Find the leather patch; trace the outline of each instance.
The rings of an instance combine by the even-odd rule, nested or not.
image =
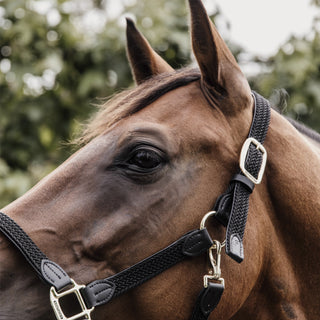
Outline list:
[[[217,212],[215,216],[214,216],[216,220],[224,226],[227,227],[229,220],[231,207],[232,205],[232,193],[228,192],[219,196],[213,209]]]
[[[201,303],[200,305],[202,313],[206,316],[208,315],[215,309],[219,302],[223,293],[224,289],[224,288],[223,284],[217,283],[209,282],[207,288],[205,288],[201,299]]]
[[[110,281],[106,280],[98,280],[91,283],[84,288],[81,292],[84,298],[86,303],[89,308],[103,304],[107,303],[108,301],[112,299],[115,289],[116,288],[114,283]]]
[[[240,183],[246,188],[249,193],[252,193],[254,189],[255,185],[252,181],[242,174],[236,174],[232,179],[231,181],[239,182]]]
[[[59,265],[47,259],[43,259],[41,262],[41,272],[44,279],[51,285],[55,287],[57,291],[61,290],[62,289],[71,283],[70,277],[67,274]]]
[[[232,234],[230,238],[229,249],[227,253],[229,256],[239,263],[243,261],[244,258],[243,245],[241,238],[236,234]]]
[[[183,254],[189,256],[196,256],[204,252],[210,248],[213,243],[213,242],[207,230],[208,229],[202,229],[200,230],[196,230],[190,233],[188,237],[186,239],[183,245]]]

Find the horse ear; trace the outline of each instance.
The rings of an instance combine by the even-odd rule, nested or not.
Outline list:
[[[158,55],[151,47],[148,42],[145,38],[137,29],[133,21],[127,18],[127,29],[126,33],[127,37],[127,52],[129,59],[131,67],[132,72],[135,80],[137,84],[141,83],[152,76],[155,75],[166,72],[170,72],[174,69]]]
[[[202,0],[189,0],[189,2],[191,13],[191,36],[193,51],[201,71],[203,85],[205,90],[208,91],[211,96],[216,97],[236,94],[236,87],[241,85],[243,90],[243,79],[244,79],[247,87],[247,81],[241,71],[233,55],[219,34],[214,25],[211,21],[201,1]]]

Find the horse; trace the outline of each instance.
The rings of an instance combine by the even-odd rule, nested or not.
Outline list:
[[[87,126],[78,142],[82,147],[50,174],[24,195],[1,210],[21,227],[41,250],[64,269],[77,283],[86,284],[98,279],[114,275],[159,251],[190,230],[198,228],[203,216],[210,211],[239,168],[239,156],[253,120],[255,102],[249,85],[232,54],[209,18],[200,0],[189,0],[191,16],[191,39],[193,51],[200,69],[183,69],[175,71],[155,52],[130,19],[127,23],[127,52],[137,86],[117,95],[103,105]],[[256,185],[250,197],[249,209],[243,243],[244,256],[243,263],[237,263],[221,250],[221,275],[224,279],[225,289],[219,303],[208,319],[284,319],[320,319],[320,281],[319,268],[320,237],[320,145],[299,131],[275,110],[271,110],[270,122],[264,144],[267,155],[267,162],[261,183]],[[92,319],[189,320],[197,295],[203,286],[202,279],[208,272],[208,260],[204,254],[177,264],[141,285],[96,308],[92,314]],[[55,319],[48,300],[48,288],[42,283],[24,258],[6,237],[0,233],[0,320],[24,320]],[[211,218],[206,222],[210,236],[223,244],[226,232],[225,227],[217,219]],[[69,302],[67,307],[72,309],[75,302]]]

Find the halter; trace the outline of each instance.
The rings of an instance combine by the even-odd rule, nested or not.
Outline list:
[[[50,286],[50,301],[57,319],[62,320],[91,319],[91,313],[95,307],[107,303],[116,297],[129,290],[138,286],[180,262],[205,253],[209,254],[209,259],[212,269],[203,277],[204,287],[198,297],[190,320],[206,320],[219,302],[224,289],[224,280],[221,276],[220,260],[222,249],[225,245],[225,252],[239,264],[244,258],[243,239],[249,206],[249,197],[253,190],[255,185],[261,182],[266,164],[267,154],[263,144],[270,123],[270,107],[269,102],[253,91],[255,105],[253,119],[248,138],[243,145],[240,157],[240,169],[230,182],[226,192],[219,197],[212,211],[206,214],[201,221],[200,228],[189,232],[167,247],[134,265],[110,277],[94,281],[86,285],[79,285],[57,264],[47,258],[19,225],[6,215],[0,212],[0,229],[24,256],[42,280]],[[212,240],[205,226],[207,219],[212,216],[227,228],[225,241],[221,243],[217,240]],[[82,310],[77,314],[67,317],[64,313],[60,303],[61,298],[71,294],[75,295]]]

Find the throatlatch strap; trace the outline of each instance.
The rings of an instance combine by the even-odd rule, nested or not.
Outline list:
[[[0,211],[0,229],[3,233],[16,247],[20,251],[42,280],[50,285],[55,287],[58,291],[70,284],[71,280],[67,274],[60,266],[53,262],[49,260],[24,231],[24,230],[9,217]]]
[[[236,261],[240,263],[244,259],[243,246],[243,240],[249,205],[249,197],[253,189],[254,185],[245,175],[241,170],[231,182],[226,192],[218,198],[214,208],[217,213],[216,217],[223,225],[227,226],[226,239],[226,253]],[[270,119],[270,106],[268,101],[258,94],[253,92],[255,103],[254,115],[248,138],[253,138],[263,145],[268,130]],[[254,178],[258,178],[262,163],[263,155],[254,143],[249,145],[245,163],[245,168]]]
[[[212,246],[213,242],[209,234],[206,229],[192,231],[183,236],[178,240],[162,250],[134,265],[111,277],[95,281],[89,284],[81,291],[88,308],[107,303],[113,298],[147,281],[178,263],[189,257],[197,256],[207,251]]]

